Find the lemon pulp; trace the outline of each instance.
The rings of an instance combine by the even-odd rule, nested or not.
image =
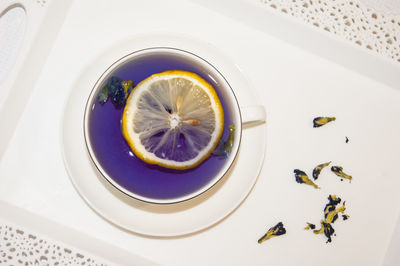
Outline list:
[[[172,169],[188,169],[197,166],[211,154],[217,145],[222,135],[224,126],[224,114],[222,106],[215,89],[206,81],[195,73],[179,70],[170,70],[150,76],[138,84],[128,97],[122,118],[122,132],[131,149],[137,157],[148,163]]]

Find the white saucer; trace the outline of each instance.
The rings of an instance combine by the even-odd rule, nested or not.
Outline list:
[[[183,49],[198,55],[210,62],[220,71],[229,82],[237,97],[240,106],[249,106],[259,103],[254,90],[237,67],[231,62],[220,54],[219,50],[209,45],[188,37],[160,34],[141,35],[127,40],[107,49],[104,53],[91,62],[78,78],[65,105],[63,125],[62,147],[65,165],[72,182],[79,193],[91,208],[107,220],[127,230],[145,235],[158,236],[175,236],[188,234],[208,228],[221,220],[237,208],[250,192],[256,181],[263,163],[266,143],[266,124],[257,125],[243,129],[240,149],[233,166],[220,182],[209,190],[196,198],[176,204],[166,205],[160,205],[147,203],[131,198],[117,190],[104,179],[94,166],[89,157],[84,141],[83,120],[86,102],[91,90],[99,77],[113,63],[123,56],[137,50],[152,47],[173,47]]]

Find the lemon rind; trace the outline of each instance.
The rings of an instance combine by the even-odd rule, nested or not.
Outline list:
[[[215,149],[224,131],[224,112],[220,100],[216,91],[208,82],[198,75],[191,72],[180,70],[169,70],[160,73],[154,74],[139,83],[134,89],[128,97],[122,118],[122,132],[125,139],[135,155],[146,163],[152,164],[171,169],[182,170],[193,168],[197,166],[210,156]],[[199,83],[202,88],[206,88],[206,92],[210,98],[216,117],[216,126],[209,145],[204,148],[207,152],[203,153],[200,152],[198,156],[190,160],[182,162],[178,162],[173,160],[163,159],[156,156],[152,153],[148,152],[141,143],[139,139],[133,140],[131,137],[138,138],[138,134],[134,133],[132,122],[134,119],[136,105],[131,103],[131,102],[140,98],[140,94],[145,90],[146,83],[154,82],[155,80],[164,78],[166,77],[170,78],[177,77],[185,77],[190,79],[195,83]],[[135,142],[137,142],[141,149],[137,148]],[[153,155],[151,156],[146,156],[145,153]],[[150,157],[155,157],[155,159]]]

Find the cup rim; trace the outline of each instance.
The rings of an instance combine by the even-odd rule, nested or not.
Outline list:
[[[123,56],[113,62],[99,77],[92,88],[86,102],[83,121],[83,132],[86,149],[93,164],[104,179],[115,188],[119,191],[132,198],[151,204],[160,204],[160,205],[181,203],[197,197],[203,194],[219,183],[231,168],[237,156],[241,144],[242,132],[242,117],[240,107],[234,91],[225,76],[212,64],[201,56],[186,50],[174,47],[162,46],[153,46],[133,51]],[[230,155],[229,159],[222,168],[219,173],[215,175],[212,179],[203,186],[193,192],[175,198],[161,199],[148,197],[140,195],[129,190],[115,181],[103,168],[100,162],[97,160],[95,152],[93,150],[89,135],[90,130],[88,125],[90,114],[89,110],[95,96],[96,96],[100,86],[107,76],[119,67],[129,61],[136,56],[152,51],[172,51],[181,54],[188,55],[202,62],[215,72],[225,84],[224,88],[231,96],[232,100],[238,121],[238,125],[235,125],[238,136],[234,139],[238,139],[237,144]]]

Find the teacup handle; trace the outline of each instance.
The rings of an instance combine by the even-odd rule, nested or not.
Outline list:
[[[242,125],[255,124],[262,123],[266,121],[266,112],[264,106],[260,105],[257,105],[253,106],[244,106],[240,107],[241,114],[242,120]]]

